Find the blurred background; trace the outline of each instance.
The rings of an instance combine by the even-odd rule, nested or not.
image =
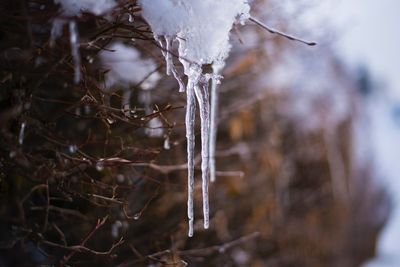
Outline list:
[[[209,230],[202,229],[200,165],[196,166],[195,233],[193,238],[187,238],[186,197],[186,146],[184,120],[185,95],[178,92],[177,82],[165,74],[164,60],[136,1],[120,0],[107,15],[96,15],[84,12],[78,16],[66,16],[51,0],[3,0],[0,6],[0,266],[308,266],[373,267],[400,266],[400,231],[397,225],[400,219],[398,164],[400,141],[400,67],[399,2],[394,0],[322,0],[252,0],[252,15],[269,26],[318,43],[314,48],[273,35],[251,22],[232,31],[231,40],[233,47],[224,70],[220,93],[220,109],[217,148],[217,181],[210,186],[211,225]],[[77,23],[80,81],[74,84],[75,61],[71,22]],[[199,155],[200,126],[196,125],[196,151]],[[175,65],[181,74],[182,69],[175,58]]]

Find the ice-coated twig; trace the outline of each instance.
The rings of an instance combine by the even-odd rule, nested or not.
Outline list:
[[[210,158],[209,162],[210,170],[210,178],[211,182],[215,182],[216,178],[216,171],[215,154],[216,148],[217,130],[218,124],[217,119],[218,121],[218,100],[219,96],[218,89],[218,84],[220,83],[220,79],[219,75],[221,71],[225,64],[221,62],[216,62],[212,64],[213,74],[211,81],[211,99],[210,122],[210,135],[209,148]]]
[[[81,79],[80,66],[80,55],[79,51],[78,34],[77,26],[75,21],[71,20],[69,23],[70,42],[71,48],[71,53],[73,61],[74,67],[74,82],[75,84],[79,83],[80,79]]]
[[[185,121],[186,127],[187,149],[187,159],[188,181],[188,194],[187,209],[189,224],[188,236],[191,237],[193,236],[194,212],[194,199],[193,201],[194,193],[194,167],[195,163],[194,158],[195,136],[194,131],[195,115],[196,105],[194,88],[194,84],[198,82],[198,77],[196,82],[196,77],[189,77],[187,88],[187,97],[186,116]]]
[[[286,38],[290,40],[300,42],[307,45],[312,46],[318,45],[317,44],[316,42],[308,41],[305,40],[294,36],[280,31],[276,29],[270,27],[261,22],[257,19],[253,17],[251,17],[248,19],[264,29],[273,34],[276,34]]]

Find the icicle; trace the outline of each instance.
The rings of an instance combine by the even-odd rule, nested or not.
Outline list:
[[[76,152],[78,149],[79,148],[75,145],[70,145],[68,148],[68,149],[71,154],[76,153]]]
[[[178,35],[176,38],[179,44],[178,49],[179,58],[178,58],[183,67],[184,71],[184,74],[189,77],[190,73],[190,62],[189,62],[183,58],[186,54],[187,50],[186,46],[186,42],[184,38]]]
[[[166,54],[164,48],[165,50],[164,45],[161,39],[155,34],[153,36],[154,38],[159,44],[161,48],[160,50],[162,54],[164,57],[165,59]]]
[[[186,51],[186,43],[185,39],[179,36],[177,36],[176,39],[177,40],[179,44],[178,49],[179,56],[178,58],[183,67],[184,71],[184,74],[189,77],[190,73],[190,63],[186,60],[184,58]],[[180,87],[179,93],[180,92],[184,92],[184,87]],[[180,78],[178,79],[182,82]]]
[[[165,150],[169,150],[171,148],[170,144],[170,140],[169,135],[165,135],[165,138],[163,147]]]
[[[187,97],[186,116],[185,121],[186,127],[187,149],[188,178],[188,196],[187,209],[189,224],[188,236],[191,237],[193,236],[194,212],[194,202],[193,198],[194,192],[194,158],[195,136],[194,132],[195,116],[196,105],[195,98],[194,86],[198,81],[199,77],[189,76],[187,87]]]
[[[166,50],[165,53],[166,69],[166,73],[169,77],[171,74],[171,68],[173,68],[173,64],[170,51],[172,42],[172,38],[169,36],[164,36],[165,42],[166,43],[165,50]]]
[[[166,69],[166,73],[168,76],[171,75],[171,69],[170,71],[171,65],[170,54],[168,53],[170,45],[168,40],[170,40],[170,37],[164,36],[164,38],[166,43],[165,47],[163,42],[158,36],[154,35],[154,39],[157,41],[161,48],[161,53],[163,56],[165,60]]]
[[[73,59],[74,69],[74,84],[78,84],[81,78],[80,67],[80,55],[79,51],[78,34],[76,22],[72,20],[72,21],[69,22],[70,42],[71,48],[71,54]]]
[[[173,63],[173,60],[171,55],[172,43],[173,39],[169,36],[164,36],[166,44],[165,49],[166,49],[165,53],[166,67],[166,74],[169,75],[172,73],[179,85],[179,92],[184,92],[185,90],[185,86],[176,69]]]
[[[166,74],[169,75],[172,73],[176,81],[178,82],[179,86],[179,92],[184,92],[186,87],[179,75],[173,63],[173,59],[172,59],[170,51],[172,48],[172,41],[173,41],[172,37],[168,36],[164,36],[164,37],[166,44],[164,47],[163,41],[156,35],[154,37],[155,39],[159,44],[161,48],[161,52],[165,59],[166,65]]]
[[[216,143],[217,135],[218,121],[217,123],[218,117],[218,101],[219,95],[218,90],[218,86],[221,77],[219,75],[221,71],[225,64],[221,62],[216,62],[212,64],[213,76],[211,82],[211,104],[210,127],[210,140],[209,144],[210,158],[209,166],[210,164],[210,178],[211,182],[215,182],[216,178],[216,168],[215,159]]]
[[[114,224],[111,225],[111,235],[113,238],[117,238],[119,236],[120,228],[122,228],[122,226],[123,226],[121,221],[117,220]]]
[[[124,90],[122,97],[121,104],[123,112],[126,117],[130,117],[130,112],[131,108],[130,105],[131,91],[129,87],[128,89]]]
[[[21,125],[21,126],[18,139],[18,143],[21,145],[23,144],[24,138],[24,134],[26,126],[26,122],[22,122]]]
[[[210,116],[210,107],[208,91],[208,79],[203,80],[202,71],[201,66],[196,64],[192,64],[191,69],[192,74],[201,78],[197,82],[194,86],[196,96],[199,106],[200,111],[201,127],[201,155],[202,185],[203,207],[204,228],[207,229],[209,228],[209,202],[208,198],[209,174],[209,138]]]
[[[171,70],[173,74],[174,78],[175,78],[179,85],[179,92],[184,92],[185,90],[185,85],[177,72],[174,66],[172,66]]]
[[[54,19],[52,23],[51,34],[49,44],[50,47],[53,48],[55,44],[56,39],[62,35],[62,30],[65,23],[66,25],[66,21],[63,19],[57,18],[55,19]]]

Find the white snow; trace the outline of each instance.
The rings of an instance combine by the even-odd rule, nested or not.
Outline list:
[[[54,0],[55,4],[60,4],[63,12],[63,15],[68,16],[79,16],[83,12],[88,12],[92,13],[96,15],[100,15],[109,11],[116,5],[115,0]]]
[[[168,75],[173,74],[179,85],[179,92],[185,91],[183,83],[174,66],[172,54],[174,40],[178,42],[178,58],[184,69],[184,73],[188,78],[186,89],[187,96],[186,119],[186,127],[188,162],[188,202],[189,236],[193,236],[193,222],[194,218],[193,210],[194,172],[194,144],[195,96],[200,108],[202,150],[201,148],[202,162],[202,181],[204,228],[209,228],[208,184],[210,177],[210,164],[213,171],[213,180],[215,180],[215,161],[213,155],[210,160],[210,153],[214,155],[216,132],[210,133],[210,104],[208,88],[209,80],[213,80],[213,97],[217,98],[216,87],[219,72],[222,68],[231,48],[229,41],[229,35],[233,25],[237,23],[243,24],[249,17],[250,6],[246,0],[222,0],[218,1],[210,0],[141,0],[142,15],[149,24],[166,60],[166,71]],[[202,66],[205,64],[216,64],[218,70],[211,74],[203,73]],[[216,126],[217,110],[217,99],[213,99],[213,105],[211,109],[213,126]]]
[[[162,121],[158,118],[153,118],[151,119],[150,119],[147,125],[146,131],[147,136],[155,138],[163,137],[164,133],[164,130]]]
[[[224,60],[227,56],[230,50],[229,37],[229,33],[234,23],[238,21],[242,22],[248,18],[250,8],[246,0],[223,0],[219,1],[209,0],[200,1],[196,0],[189,0],[185,1],[179,0],[141,0],[141,4],[143,11],[143,16],[150,25],[155,36],[173,36],[184,40],[185,50],[179,56],[200,64],[208,64],[218,60]]]
[[[123,89],[122,102],[122,107],[126,116],[130,116],[130,100],[132,87],[139,86],[142,90],[140,93],[140,100],[145,106],[146,115],[152,114],[151,101],[151,95],[149,91],[156,86],[161,77],[157,70],[157,65],[151,58],[142,58],[139,51],[134,47],[118,42],[113,42],[107,49],[102,51],[99,55],[102,64],[105,69],[109,70],[105,75],[105,86],[104,90],[108,92],[112,92],[118,89]],[[149,121],[149,127],[146,131],[146,134],[151,137],[159,137],[163,135],[162,123],[158,118],[154,118]]]
[[[156,63],[151,58],[142,58],[139,51],[132,46],[127,45],[120,42],[115,42],[100,53],[100,59],[104,68],[110,71],[106,72],[105,83],[105,87],[109,89],[115,86],[126,88],[136,85],[141,82],[140,87],[146,91],[155,87],[161,77],[159,73],[156,71],[157,67]]]
[[[400,190],[400,182],[399,178],[400,166],[398,163],[399,154],[397,148],[400,147],[400,134],[398,122],[393,118],[393,109],[397,104],[396,100],[381,92],[372,95],[365,106],[366,111],[369,121],[361,130],[370,134],[370,138],[365,145],[369,145],[372,149],[375,162],[374,167],[377,177],[382,178],[378,181],[386,187],[393,202],[393,209],[385,226],[379,237],[377,244],[377,256],[372,260],[362,265],[365,267],[384,267],[399,266],[400,258],[400,249],[399,245],[400,235],[400,229],[398,225],[400,218],[400,197],[398,193]]]

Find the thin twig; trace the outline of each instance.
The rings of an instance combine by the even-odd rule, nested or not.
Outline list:
[[[60,262],[60,267],[65,266],[68,261],[78,252],[82,252],[83,251],[92,253],[96,255],[109,255],[115,248],[116,247],[120,245],[124,242],[122,238],[107,251],[105,252],[98,252],[87,248],[85,245],[89,239],[93,236],[96,231],[104,225],[108,218],[108,216],[107,216],[102,219],[98,220],[96,225],[92,231],[84,238],[80,245],[67,247],[63,246],[62,247],[66,249],[72,250],[72,252],[66,256],[64,256],[62,260]],[[54,242],[53,244],[50,245],[54,245]]]
[[[249,20],[253,22],[259,26],[263,28],[269,32],[273,34],[276,34],[286,38],[293,41],[297,41],[310,46],[314,46],[318,44],[316,42],[308,41],[305,40],[294,36],[280,31],[276,29],[270,27],[261,22],[255,18],[254,17],[250,17]]]
[[[86,247],[82,245],[67,246],[49,241],[43,241],[42,243],[46,245],[72,251],[71,253],[86,252],[93,253],[91,254],[98,255],[110,255],[114,249],[124,243],[124,241],[122,237],[121,238],[121,239],[117,242],[112,245],[109,250],[105,251],[96,251]],[[60,265],[63,266],[66,264],[64,262],[64,265]]]
[[[43,229],[43,234],[47,229],[49,214],[50,198],[50,192],[48,179],[47,178],[46,185],[46,208],[44,224]]]
[[[150,199],[149,199],[141,210],[133,216],[129,216],[128,213],[127,208],[128,210],[128,203],[126,203],[123,205],[123,209],[124,215],[125,215],[127,219],[135,219],[135,220],[139,219],[142,214],[147,208],[154,199],[158,196],[160,187],[159,185]]]

